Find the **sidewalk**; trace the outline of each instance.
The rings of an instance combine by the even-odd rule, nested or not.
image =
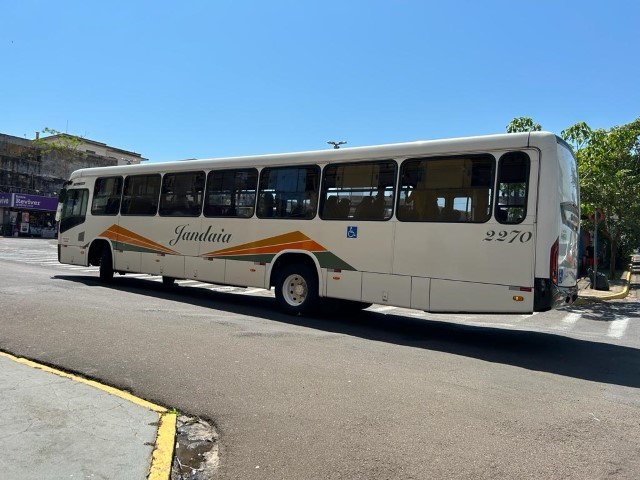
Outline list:
[[[4,353],[0,351],[0,397],[3,401],[0,417],[0,467],[1,477],[26,480],[59,479],[90,479],[95,478],[169,480],[175,433],[176,415],[163,408],[116,389]]]
[[[576,303],[580,303],[588,301],[609,300],[625,298],[628,294],[630,281],[631,271],[625,271],[620,273],[617,277],[609,281],[610,291],[604,291],[591,289],[590,279],[587,277],[580,278],[578,282],[578,299]]]

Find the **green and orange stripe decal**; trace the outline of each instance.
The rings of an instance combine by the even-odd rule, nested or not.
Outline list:
[[[356,270],[352,266],[298,230],[260,240],[209,252],[201,255],[205,258],[215,258],[270,263],[277,254],[285,250],[295,250],[311,252],[317,259],[322,268],[349,270]],[[129,230],[114,224],[99,235],[111,240],[114,249],[150,253],[160,253],[174,255],[182,254]]]
[[[219,258],[260,262],[269,263],[279,253],[285,250],[302,250],[311,252],[317,257],[321,267],[326,268],[332,268],[348,270],[355,270],[354,268],[332,253],[322,246],[299,231],[295,231],[284,234],[232,247],[214,251],[203,254],[202,257],[213,258]]]
[[[136,251],[150,253],[162,253],[174,255],[180,255],[180,253],[174,250],[168,248],[147,238],[137,234],[129,230],[114,224],[99,235],[112,241],[114,249],[121,250]]]

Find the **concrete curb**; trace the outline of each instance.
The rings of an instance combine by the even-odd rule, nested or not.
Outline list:
[[[170,480],[176,430],[176,413],[126,392],[104,384],[75,375],[20,357],[0,351],[0,356],[24,365],[63,377],[90,386],[158,413],[159,417],[159,424],[149,470],[147,480]]]

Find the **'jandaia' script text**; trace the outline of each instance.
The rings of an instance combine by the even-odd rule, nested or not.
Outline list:
[[[178,225],[175,230],[176,237],[169,242],[169,246],[175,246],[181,241],[191,241],[217,243],[229,243],[233,234],[228,233],[224,233],[224,228],[219,232],[212,231],[212,226],[209,226],[206,231],[202,232],[198,231],[188,231],[189,224]]]

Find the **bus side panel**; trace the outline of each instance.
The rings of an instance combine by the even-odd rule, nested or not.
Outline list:
[[[365,221],[354,219],[341,221],[323,220],[318,219],[308,223],[308,227],[303,230],[305,234],[321,245],[328,252],[336,256],[354,269],[360,271],[380,273],[392,273],[393,242],[395,221]],[[340,268],[340,265],[327,265],[327,268]]]
[[[185,271],[185,257],[181,255],[174,255],[162,253],[143,253],[141,256],[141,270],[146,273],[157,275],[167,276],[175,278],[183,278]]]
[[[411,308],[428,311],[430,308],[430,278],[412,277],[411,288]]]
[[[368,303],[387,304],[402,307],[411,307],[411,295],[412,289],[410,276],[402,276],[396,275],[371,273],[365,272],[362,276],[362,301]]]
[[[59,261],[60,263],[65,264],[87,266],[87,251],[79,241],[71,242],[71,236],[74,233],[64,232],[64,236],[61,240],[60,256]]]
[[[225,284],[247,287],[253,287],[266,288],[265,282],[266,272],[266,265],[262,262],[235,260],[227,260],[225,270]]]
[[[328,297],[351,300],[360,301],[362,297],[362,273],[355,271],[345,271],[338,272],[334,271],[327,271],[327,284],[326,289]]]
[[[191,278],[207,282],[222,284],[225,282],[225,278],[226,260],[222,259],[218,259],[201,257],[189,257],[191,256],[185,258],[185,275],[187,278]]]
[[[494,285],[434,279],[431,282],[431,300],[429,310],[433,312],[473,312],[527,313],[533,311],[533,291],[523,292],[500,285]],[[522,301],[514,301],[514,297],[522,297]]]
[[[201,222],[200,218],[169,217],[151,216],[120,216],[119,225],[121,234],[116,246],[114,265],[115,270],[125,272],[140,272],[160,275],[177,278],[185,278],[185,256],[197,256],[199,249],[199,243],[195,235],[200,233]]]

